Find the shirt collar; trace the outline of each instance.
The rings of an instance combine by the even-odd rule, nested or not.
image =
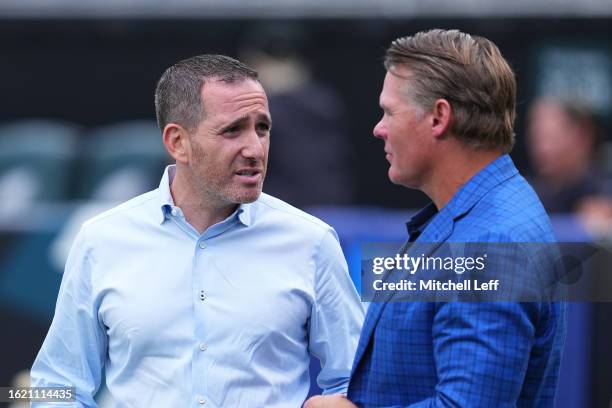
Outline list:
[[[412,216],[406,224],[407,231],[410,239],[416,234],[420,234],[427,224],[427,223],[438,211],[436,207],[433,202],[432,202]]]
[[[170,187],[176,172],[176,165],[168,165],[165,170],[161,179],[158,190],[159,219],[160,225],[169,217],[169,213],[175,205],[171,192]],[[245,226],[250,226],[252,221],[252,213],[251,208],[254,203],[248,203],[246,204],[240,204],[238,208],[229,218],[236,217]]]
[[[164,222],[167,218],[169,213],[174,205],[174,202],[171,193],[170,189],[170,185],[174,177],[176,168],[175,169],[175,165],[168,165],[165,169],[161,180],[158,189],[159,220],[160,224]]]

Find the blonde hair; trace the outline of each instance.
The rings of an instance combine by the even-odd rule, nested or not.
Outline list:
[[[446,99],[452,107],[454,115],[450,130],[454,136],[473,148],[492,149],[500,149],[505,152],[511,151],[515,138],[513,127],[516,114],[516,83],[513,71],[495,44],[485,38],[471,35],[455,30],[435,29],[396,39],[387,50],[385,58],[385,67],[390,72],[396,74],[399,67],[408,69],[407,86],[407,96],[422,109],[430,110],[437,99]]]

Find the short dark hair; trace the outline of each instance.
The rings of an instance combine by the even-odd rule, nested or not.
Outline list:
[[[451,126],[451,133],[471,147],[485,149],[498,148],[506,152],[511,151],[515,139],[513,128],[516,112],[516,82],[513,72],[495,44],[483,37],[474,36],[455,30],[434,29],[394,40],[385,55],[385,68],[392,73],[399,67],[407,67],[409,74],[407,80],[410,86],[409,96],[411,100],[425,110],[431,109],[436,99],[442,98],[447,100],[453,108],[454,117]]]
[[[258,81],[258,75],[256,71],[240,61],[224,55],[204,54],[181,60],[167,69],[157,83],[154,100],[158,125],[162,131],[168,123],[176,123],[190,130],[195,129],[205,115],[203,102],[201,96],[202,87],[207,79],[214,78],[227,83],[232,83],[249,79]]]

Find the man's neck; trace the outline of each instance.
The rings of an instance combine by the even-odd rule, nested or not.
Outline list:
[[[193,188],[194,183],[188,181],[184,173],[177,170],[176,174],[170,186],[170,190],[173,198],[174,204],[181,209],[187,222],[191,225],[201,234],[211,226],[227,218],[239,206],[235,204],[220,203],[210,199],[207,200],[201,192],[197,191]]]
[[[432,200],[439,210],[445,207],[452,198],[466,182],[501,155],[501,151],[483,150],[477,150],[464,147],[456,148],[456,154],[450,154],[446,157],[438,161],[432,172],[432,176],[426,186],[422,189]]]

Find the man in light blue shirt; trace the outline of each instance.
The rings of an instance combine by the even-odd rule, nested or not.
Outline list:
[[[164,144],[177,164],[166,169],[158,189],[135,198],[85,223],[71,250],[59,294],[54,320],[32,369],[32,386],[76,386],[77,406],[96,406],[94,398],[105,374],[106,385],[119,407],[301,407],[309,389],[309,354],[319,358],[323,367],[317,381],[326,394],[345,393],[364,314],[333,229],[319,220],[261,191],[267,164],[271,122],[266,96],[254,70],[226,56],[202,55],[179,62],[165,71],[156,88],[156,109]]]

